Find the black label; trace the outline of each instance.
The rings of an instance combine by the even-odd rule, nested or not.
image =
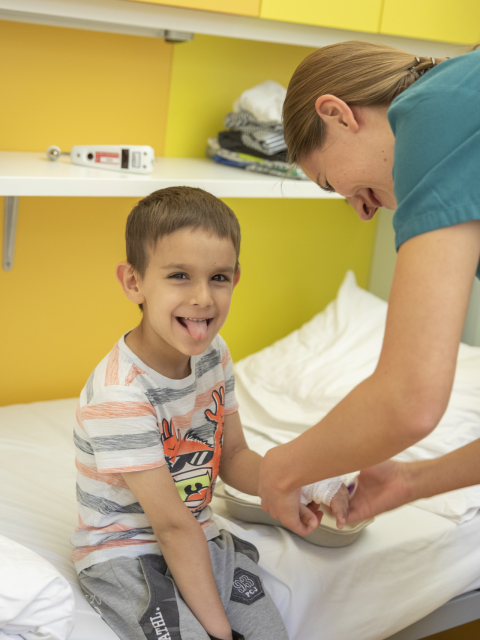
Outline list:
[[[242,568],[237,568],[235,571],[232,589],[231,600],[249,605],[265,596],[265,594],[259,577]]]

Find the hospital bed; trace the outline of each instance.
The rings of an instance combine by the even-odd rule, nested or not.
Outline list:
[[[214,496],[213,505],[219,525],[258,546],[266,584],[284,617],[291,640],[416,640],[477,618],[480,606],[480,487],[473,487],[402,507],[376,518],[350,547],[334,548],[315,546],[281,528],[249,523],[232,518],[223,499]],[[321,314],[282,341],[236,364],[237,394],[249,446],[260,452],[290,439],[317,421],[352,388],[373,371],[381,346],[387,304],[357,286],[353,274],[348,274],[335,301]],[[118,640],[116,636],[86,601],[80,589],[71,560],[70,536],[77,523],[72,425],[77,399],[69,399],[0,408],[0,510],[1,534],[33,550],[57,568],[71,586],[75,600],[76,618],[71,640]],[[462,345],[452,398],[447,413],[433,434],[400,456],[404,460],[435,457],[480,436],[480,348]]]

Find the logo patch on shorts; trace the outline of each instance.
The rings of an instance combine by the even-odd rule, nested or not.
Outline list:
[[[249,605],[261,598],[265,596],[265,594],[259,577],[242,568],[236,568],[235,570],[231,596],[231,600]]]

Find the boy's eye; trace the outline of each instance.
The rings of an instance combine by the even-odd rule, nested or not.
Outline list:
[[[183,273],[174,273],[176,274],[172,274],[168,277],[171,279],[185,279],[187,278],[187,274]]]
[[[224,275],[222,274],[218,274],[214,276],[213,275],[212,280],[219,282],[226,282],[230,280]]]

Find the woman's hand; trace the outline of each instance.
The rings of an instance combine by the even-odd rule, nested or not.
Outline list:
[[[415,499],[412,490],[412,473],[415,463],[404,463],[388,460],[364,470],[360,473],[357,490],[351,500],[346,524],[351,524],[371,518],[381,513],[394,509]]]
[[[361,471],[357,490],[351,501],[347,524],[358,522],[416,500],[475,485],[480,483],[480,438],[439,458],[404,463],[389,460]]]
[[[291,491],[282,488],[282,466],[277,458],[279,458],[281,446],[267,452],[260,467],[260,477],[258,489],[258,494],[262,500],[262,509],[271,514],[273,518],[281,521],[284,526],[301,536],[306,536],[317,528],[323,515],[316,504],[312,503],[308,506],[301,503],[301,488]]]
[[[349,509],[349,492],[345,484],[342,484],[338,491],[331,500],[330,506],[323,504],[320,505],[320,509],[336,519],[336,527],[341,530],[347,522],[347,516]]]

